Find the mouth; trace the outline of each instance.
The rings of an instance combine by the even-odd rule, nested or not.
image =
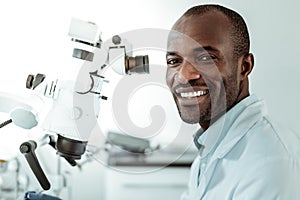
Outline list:
[[[180,97],[185,98],[189,98],[198,97],[208,94],[208,90],[198,90],[200,91],[188,92],[183,92],[179,93]]]
[[[186,106],[195,105],[201,103],[209,93],[209,91],[208,89],[204,89],[192,87],[188,88],[179,88],[175,90],[176,95],[180,104]]]

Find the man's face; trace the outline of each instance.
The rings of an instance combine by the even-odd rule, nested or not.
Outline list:
[[[195,16],[183,17],[176,25],[174,29],[176,32],[171,33],[169,37],[167,54],[166,59],[168,67],[166,77],[167,83],[172,93],[178,108],[181,118],[188,123],[198,123],[207,126],[230,107],[234,105],[238,97],[239,89],[237,68],[238,62],[233,56],[233,45],[230,38],[229,21],[224,15],[218,12],[210,12],[200,16]]]

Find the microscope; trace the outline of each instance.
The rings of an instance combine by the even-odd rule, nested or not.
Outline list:
[[[94,23],[72,18],[68,34],[71,39],[73,47],[72,58],[77,60],[83,64],[78,73],[76,80],[49,80],[45,74],[28,75],[26,82],[26,88],[32,93],[40,98],[46,98],[51,100],[52,106],[44,121],[43,128],[46,132],[42,142],[31,140],[25,142],[20,145],[20,151],[25,157],[30,167],[41,186],[44,190],[49,190],[51,185],[39,163],[35,150],[40,144],[48,144],[53,147],[58,155],[62,157],[72,166],[76,166],[76,160],[79,160],[85,152],[90,134],[97,121],[100,107],[99,105],[101,100],[107,100],[107,97],[102,94],[102,84],[109,82],[104,76],[106,69],[110,68],[118,74],[122,75],[139,74],[149,73],[149,61],[147,55],[136,56],[132,56],[132,45],[126,41],[126,38],[122,38],[118,35],[113,36],[110,41],[103,43],[101,39],[101,32],[98,26]],[[17,125],[28,129],[38,125],[37,111],[29,107],[24,103],[20,106],[16,103],[8,109],[13,111],[11,113],[12,119],[7,121],[3,125],[13,122]],[[10,97],[6,95],[4,96],[7,103]],[[23,125],[26,120],[29,124]],[[34,197],[25,199],[36,199]],[[36,194],[30,193],[33,197]],[[17,109],[13,108],[17,104]]]

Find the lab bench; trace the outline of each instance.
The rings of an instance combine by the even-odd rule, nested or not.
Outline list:
[[[190,167],[192,162],[196,156],[195,152],[185,151],[170,151],[158,150],[152,153],[140,154],[125,152],[127,151],[110,151],[107,162],[108,166],[106,169],[105,178],[106,182],[105,187],[105,200],[141,200],[139,199],[148,200],[161,200],[169,200],[180,199],[180,195],[187,187],[189,176]]]

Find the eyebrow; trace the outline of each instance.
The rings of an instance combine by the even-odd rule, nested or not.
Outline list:
[[[171,56],[179,55],[178,54],[178,52],[174,51],[170,52],[168,52],[166,53],[166,57]]]
[[[195,52],[211,51],[215,52],[219,52],[219,50],[211,46],[202,46],[198,47],[192,50]],[[180,54],[176,51],[169,51],[166,53],[166,57],[171,56],[178,55]]]

